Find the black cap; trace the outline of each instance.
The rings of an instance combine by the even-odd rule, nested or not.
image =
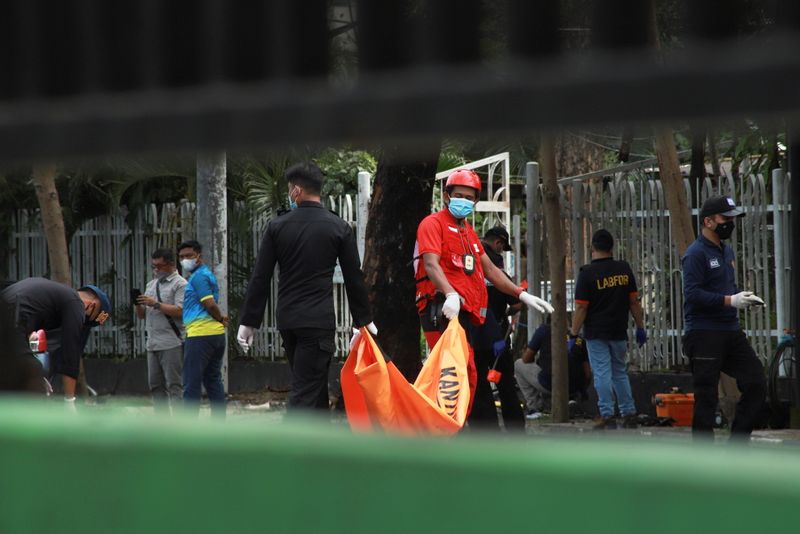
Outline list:
[[[729,217],[735,217],[744,216],[744,213],[741,209],[737,208],[735,203],[730,197],[722,196],[715,196],[706,199],[701,208],[700,213],[701,218],[712,216],[718,214]]]
[[[594,248],[599,251],[605,252],[609,252],[613,249],[614,241],[613,237],[609,231],[605,229],[599,229],[593,234],[591,243]]]
[[[501,226],[495,226],[486,231],[484,235],[484,239],[487,239],[491,237],[496,237],[501,239],[504,241],[503,248],[504,251],[511,251],[510,240],[508,232]]]

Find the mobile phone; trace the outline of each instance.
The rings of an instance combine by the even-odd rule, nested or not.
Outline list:
[[[131,302],[135,304],[136,303],[138,298],[142,295],[141,291],[135,288],[130,291]]]

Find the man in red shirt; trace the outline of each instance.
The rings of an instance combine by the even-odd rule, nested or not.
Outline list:
[[[470,346],[468,372],[472,403],[477,382],[477,376],[471,339],[475,329],[484,323],[487,311],[488,297],[484,278],[490,281],[500,292],[517,297],[521,302],[542,312],[550,313],[554,310],[549,303],[526,292],[511,281],[491,260],[485,252],[480,240],[471,225],[466,219],[471,215],[478,200],[481,189],[480,178],[472,170],[456,170],[448,177],[443,197],[445,208],[424,218],[418,228],[414,256],[417,289],[416,300],[422,326],[429,348],[433,347],[445,329],[447,321],[457,318],[465,330]]]

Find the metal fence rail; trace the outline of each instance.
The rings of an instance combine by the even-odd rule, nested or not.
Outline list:
[[[195,237],[195,205],[189,201],[177,204],[149,205],[138,214],[132,227],[127,226],[124,213],[96,218],[84,223],[70,241],[70,256],[73,261],[73,287],[96,282],[108,292],[113,308],[112,318],[101,328],[94,329],[87,347],[87,353],[102,356],[142,356],[145,352],[145,334],[143,321],[135,320],[133,307],[130,300],[130,288],[143,289],[151,278],[150,255],[159,247],[175,248],[181,241]],[[242,204],[229,217],[229,289],[232,324],[238,324],[238,312],[263,234],[270,219],[266,214],[247,213]],[[8,272],[12,281],[48,273],[47,249],[38,210],[18,210],[13,216],[10,248],[14,251],[9,260]],[[256,334],[253,354],[272,359],[283,357],[279,333],[275,325],[275,307],[278,281],[274,277],[263,326]],[[350,316],[346,296],[340,276],[335,278],[334,293],[337,335],[336,340],[339,355],[346,354],[350,333]],[[347,196],[326,199],[327,206],[345,219],[356,231],[357,199]],[[234,216],[247,224],[232,224]]]
[[[627,166],[625,172],[560,184],[563,216],[569,239],[569,278],[575,279],[580,266],[590,261],[590,236],[597,228],[605,227],[616,237],[615,256],[629,262],[636,274],[651,340],[642,349],[630,344],[631,365],[642,370],[667,369],[686,364],[680,345],[683,300],[680,262],[671,237],[670,219],[661,183],[649,165]],[[145,344],[143,323],[134,319],[128,291],[133,287],[143,288],[149,278],[149,254],[158,247],[174,248],[181,240],[194,237],[195,211],[193,203],[186,202],[146,207],[129,229],[122,214],[97,218],[85,223],[70,242],[71,258],[81,260],[73,266],[73,286],[97,281],[108,290],[114,307],[113,321],[93,334],[87,351],[99,355],[143,355]],[[732,194],[748,215],[737,221],[738,227],[731,242],[736,253],[738,285],[762,296],[768,306],[749,310],[740,316],[758,355],[765,360],[772,351],[789,315],[789,291],[790,209],[786,195],[790,189],[789,176],[776,171],[770,182],[761,175],[743,175],[736,184],[730,177],[718,181],[704,180],[693,194],[686,179],[687,197],[702,200],[713,194]],[[252,214],[240,206],[229,219],[229,269],[230,311],[234,325],[268,218],[267,214]],[[14,280],[47,273],[46,245],[37,212],[20,210],[15,215],[9,271]],[[277,277],[273,281],[263,327],[257,331],[252,355],[273,359],[282,357],[281,339],[275,324]],[[346,294],[338,268],[334,276],[337,355],[346,355],[351,323]],[[359,214],[357,198],[347,196],[326,199],[326,204],[357,229]],[[547,297],[547,263],[545,254],[536,254],[542,296]],[[531,231],[540,238],[535,246],[546,251],[542,213],[535,213]]]
[[[569,235],[569,252],[568,277],[577,278],[579,267],[590,261],[590,236],[599,228],[607,228],[615,237],[615,257],[629,261],[636,275],[650,339],[641,350],[631,341],[629,352],[632,366],[643,370],[668,369],[688,364],[681,351],[680,337],[683,329],[683,298],[680,260],[672,239],[669,214],[657,170],[647,164],[637,168],[628,165],[624,172],[598,176],[594,173],[587,179],[564,180],[560,185],[564,223]],[[691,212],[696,216],[703,201],[710,196],[720,194],[732,195],[747,215],[737,221],[737,229],[731,241],[737,260],[736,266],[737,282],[740,288],[751,290],[763,297],[767,305],[750,309],[740,315],[743,327],[748,333],[756,353],[765,361],[772,352],[785,324],[776,319],[788,317],[790,268],[787,262],[790,240],[788,234],[790,210],[788,203],[789,177],[780,171],[771,176],[771,183],[761,175],[744,175],[736,182],[728,176],[718,180],[704,179],[693,194],[688,179],[684,180],[688,199],[698,199]],[[535,246],[546,251],[543,213],[535,213],[532,230],[539,239]],[[547,261],[545,254],[534,254],[540,279],[546,280]],[[538,191],[541,206],[542,186]]]

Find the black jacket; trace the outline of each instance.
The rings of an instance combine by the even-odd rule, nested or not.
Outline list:
[[[1,299],[14,308],[17,335],[26,338],[32,332],[39,329],[49,331],[61,329],[60,350],[54,357],[53,372],[74,378],[78,377],[80,360],[86,340],[85,333],[85,308],[76,290],[45,278],[28,278],[10,286],[0,293]]]
[[[509,324],[507,312],[508,307],[518,304],[520,301],[516,298],[501,292],[487,279],[486,280],[488,299],[488,309],[492,310],[494,316],[504,336]],[[494,265],[503,271],[507,278],[512,279],[504,270],[504,264],[503,257],[495,252],[488,243],[482,242],[487,255]]]
[[[333,296],[333,273],[338,259],[341,268],[351,313],[356,327],[364,326],[373,320],[354,235],[349,225],[339,217],[325,209],[320,203],[306,201],[293,210],[277,217],[270,222],[264,235],[242,309],[240,324],[260,328],[269,295],[270,282],[277,262],[279,269],[278,297],[276,318],[278,330],[303,328],[336,329]]]

